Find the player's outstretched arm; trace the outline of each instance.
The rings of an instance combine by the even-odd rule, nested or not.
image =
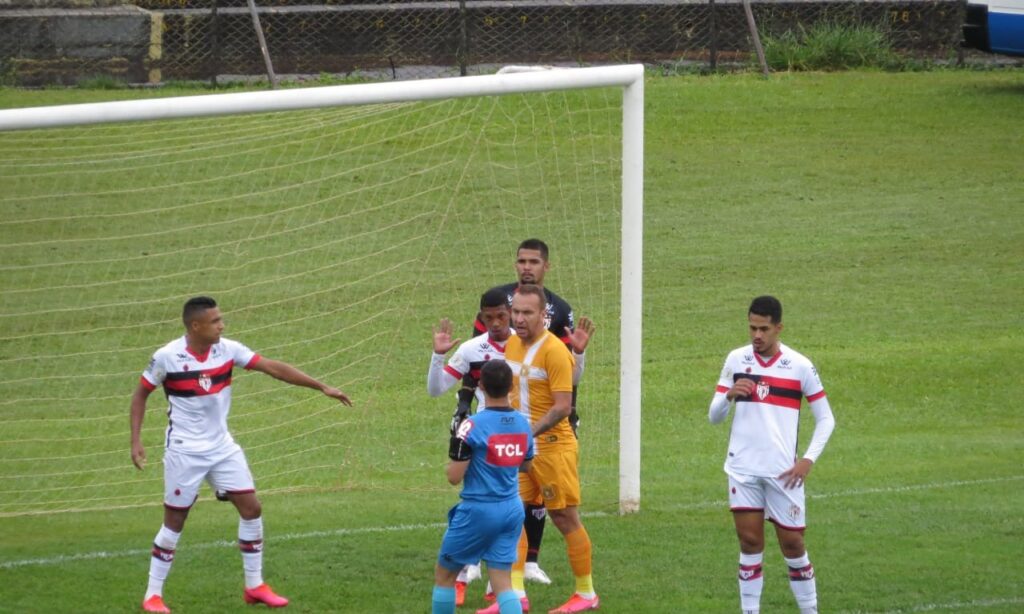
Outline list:
[[[279,361],[263,358],[254,364],[251,368],[292,385],[305,387],[321,391],[325,395],[335,399],[347,406],[352,406],[352,402],[348,396],[340,390],[322,383],[289,364]]]
[[[146,402],[151,391],[140,383],[133,394],[131,401],[130,416],[131,450],[131,458],[133,463],[139,470],[143,469],[146,463],[146,453],[143,445],[141,441],[141,432],[145,411]]]

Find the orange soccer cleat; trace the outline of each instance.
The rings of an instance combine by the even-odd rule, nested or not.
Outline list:
[[[287,606],[289,602],[288,599],[274,593],[272,589],[265,583],[255,588],[249,589],[245,589],[244,594],[245,603],[252,604],[262,603],[272,608],[283,607]]]
[[[558,608],[550,610],[548,614],[573,614],[581,612],[590,611],[599,609],[599,599],[596,595],[591,598],[587,598],[575,593],[568,601]]]
[[[161,595],[152,595],[150,598],[145,600],[142,605],[142,610],[148,612],[153,612],[166,614],[170,614],[170,611],[164,603]]]
[[[462,606],[465,601],[465,597],[467,582],[462,582],[456,581],[454,586],[455,590],[455,600],[456,606]]]

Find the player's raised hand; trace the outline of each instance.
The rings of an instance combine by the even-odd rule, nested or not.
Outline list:
[[[343,392],[339,389],[328,386],[325,386],[321,391],[327,396],[336,399],[345,405],[351,407],[353,404],[350,398]]]
[[[131,448],[131,456],[133,464],[140,470],[144,469],[146,462],[146,452],[141,442],[133,442]]]
[[[438,326],[434,327],[433,342],[433,346],[435,354],[445,354],[459,343],[460,339],[452,339],[452,323],[446,318],[442,318]]]
[[[596,330],[596,326],[590,318],[583,316],[580,319],[574,331],[566,326],[565,331],[569,339],[569,343],[573,350],[577,354],[583,354],[588,344],[591,337]]]

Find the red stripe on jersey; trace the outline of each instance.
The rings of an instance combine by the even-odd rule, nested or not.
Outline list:
[[[232,371],[234,365],[233,360],[229,360],[220,366],[212,369],[206,370],[201,371],[201,374],[210,377],[215,377]]]
[[[253,358],[242,368],[247,369],[245,370],[252,369],[262,358],[262,356],[258,354],[254,354]]]
[[[217,394],[226,387],[231,386],[231,378],[230,376],[219,382],[210,384],[209,389],[204,389],[201,385],[199,379],[179,380],[165,380],[164,384],[165,388],[169,393],[178,392],[192,392],[196,396],[210,395]]]
[[[731,389],[729,388],[721,385],[717,385],[716,388],[716,392],[721,393],[726,393]]]
[[[764,382],[773,387],[775,387],[792,390],[799,391],[801,390],[801,383],[799,380],[775,377],[767,375],[762,375],[758,378],[760,382]]]
[[[148,381],[143,375],[140,379],[140,384],[147,390],[151,392],[155,390],[156,386]]]
[[[751,398],[746,401],[748,402],[766,404],[799,411],[801,406],[801,398],[791,398],[770,393],[763,399]]]
[[[826,396],[825,390],[824,389],[819,392],[807,397],[808,402],[812,402],[822,398]]]
[[[459,372],[450,366],[445,364],[444,371],[453,377],[457,379],[462,379],[463,374]]]

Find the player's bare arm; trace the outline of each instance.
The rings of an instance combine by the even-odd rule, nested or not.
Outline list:
[[[451,322],[446,318],[442,318],[439,323],[438,326],[434,327],[433,336],[433,341],[434,353],[444,355],[459,343],[460,339],[452,339],[452,332],[453,328]]]
[[[335,399],[347,406],[352,406],[352,402],[348,396],[340,390],[322,383],[289,364],[279,361],[263,358],[254,364],[251,368],[292,385],[305,387],[321,391],[325,395]]]
[[[146,402],[151,391],[140,383],[133,394],[131,401],[130,417],[131,429],[131,458],[134,465],[140,470],[144,469],[146,462],[146,453],[143,445],[141,441],[141,430],[145,412]]]
[[[784,488],[791,489],[804,484],[806,478],[813,466],[813,461],[807,458],[802,458],[797,460],[791,468],[778,476],[778,479],[784,480]]]
[[[739,397],[747,397],[753,394],[756,388],[756,384],[752,379],[744,378],[735,382],[732,388],[726,393],[726,397],[729,401],[733,401]]]
[[[533,424],[533,435],[537,436],[552,428],[562,420],[568,418],[571,413],[571,408],[572,392],[552,392],[553,401],[554,401],[550,410],[543,416]]]
[[[589,317],[584,316],[580,318],[575,330],[565,327],[565,332],[569,340],[569,345],[576,354],[583,354],[585,351],[590,339],[597,328]]]

